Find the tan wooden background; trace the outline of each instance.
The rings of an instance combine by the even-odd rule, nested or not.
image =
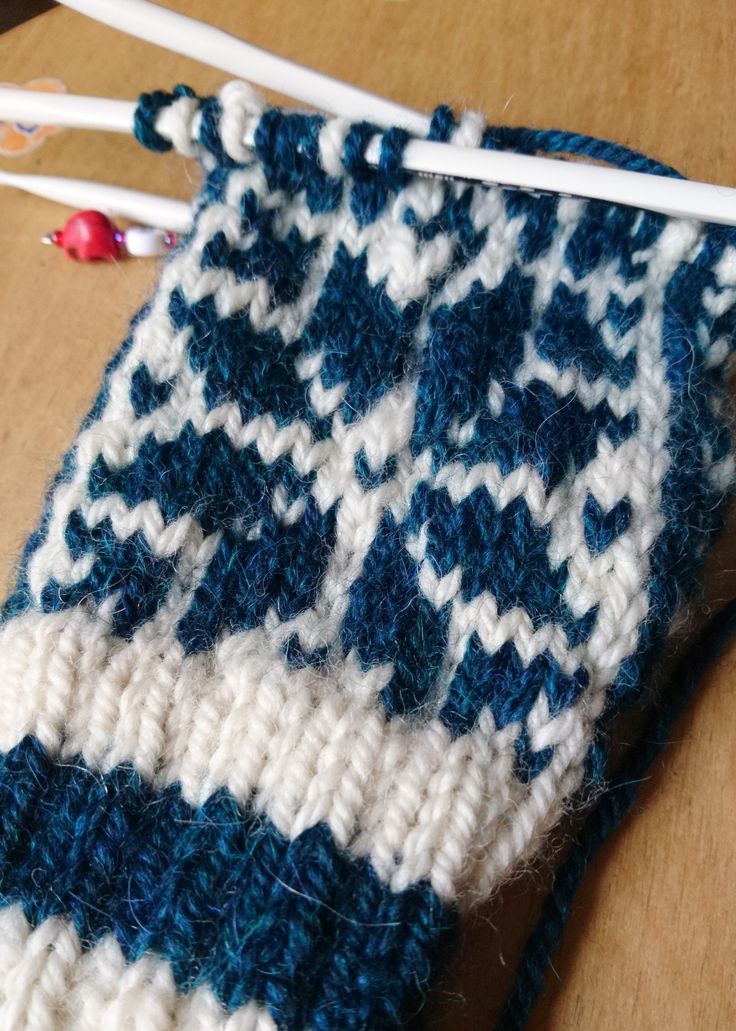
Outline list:
[[[413,0],[168,0],[178,10],[204,17],[269,49],[424,110],[442,101],[482,109],[490,121],[582,130],[643,149],[694,177],[736,186],[736,14],[732,0]],[[733,1031],[736,1027],[736,647],[703,683],[699,698],[676,728],[673,743],[643,788],[634,812],[591,868],[530,1028],[551,1031]],[[37,242],[41,234],[62,223],[67,213],[54,205],[5,191],[0,196],[0,565],[4,582],[37,515],[43,490],[96,391],[102,367],[123,336],[128,318],[147,295],[156,274],[155,264],[140,260],[112,266],[78,266]],[[201,92],[216,88],[223,75],[57,9],[0,36],[0,79],[21,83],[38,75],[58,75],[73,92],[132,98],[141,90],[187,82]],[[430,1004],[428,1025],[435,1031],[489,1030],[510,979],[513,964],[548,876],[546,864],[515,882],[467,923],[461,953]],[[97,178],[187,197],[194,189],[196,170],[179,157],[143,154],[132,140],[112,135],[64,131],[26,157],[0,160],[1,167]],[[734,548],[726,540],[710,565],[706,583],[713,606],[736,591]]]

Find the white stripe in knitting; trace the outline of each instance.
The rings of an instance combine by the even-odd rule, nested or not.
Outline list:
[[[472,732],[455,739],[437,718],[424,723],[387,716],[378,694],[391,675],[390,665],[362,673],[350,660],[322,671],[289,668],[269,647],[266,631],[258,630],[225,638],[209,653],[188,657],[170,635],[171,619],[146,623],[129,642],[111,638],[106,623],[79,608],[55,614],[25,613],[0,629],[0,751],[8,750],[30,732],[53,754],[82,755],[91,766],[104,769],[132,760],[143,777],[157,785],[179,782],[186,798],[195,805],[224,785],[243,803],[252,799],[289,838],[316,821],[326,821],[340,845],[370,858],[378,874],[396,889],[427,877],[442,898],[470,897],[482,881],[503,879],[512,861],[526,857],[505,845],[507,824],[523,822],[530,849],[537,840],[536,826],[549,818],[547,800],[563,806],[568,784],[580,779],[589,739],[586,732],[600,705],[593,696],[554,720],[540,708],[535,712],[532,730],[541,742],[561,741],[550,765],[527,786],[513,771],[518,723],[496,730],[488,709]]]
[[[4,1031],[278,1031],[266,1008],[252,1001],[229,1015],[222,1009],[209,988],[203,986],[183,995],[177,990],[168,962],[148,953],[133,963],[127,963],[115,937],[109,934],[84,951],[71,921],[52,916],[33,929],[17,904],[0,910],[0,1025]]]

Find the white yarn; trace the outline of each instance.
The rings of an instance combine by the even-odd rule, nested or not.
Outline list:
[[[0,1027],[5,1031],[278,1031],[266,1008],[252,1002],[227,1015],[208,988],[200,987],[185,995],[178,993],[168,962],[149,954],[130,964],[125,960],[117,940],[110,934],[83,951],[72,923],[58,917],[49,918],[34,928],[27,922],[19,904],[0,909]]]

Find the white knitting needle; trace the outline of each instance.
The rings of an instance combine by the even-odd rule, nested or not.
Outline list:
[[[50,125],[107,131],[128,134],[132,132],[134,105],[129,101],[68,94],[54,94],[15,87],[1,86],[0,91],[0,119],[32,125]],[[52,97],[62,97],[62,103],[54,105]]]
[[[423,136],[429,128],[429,117],[404,106],[264,50],[215,27],[145,0],[60,0],[64,5],[119,30],[282,94],[319,109],[358,120],[367,119],[383,126],[397,125]]]
[[[471,148],[422,140],[410,140],[404,151],[403,165],[408,171],[618,203],[676,217],[686,217],[714,223],[736,225],[736,189],[697,182],[553,159]],[[13,88],[0,88],[0,119],[33,121],[41,124],[74,126],[124,132],[132,132],[135,103],[100,98],[26,91]],[[365,156],[369,163],[377,166],[380,154],[380,137],[376,136],[368,145]],[[252,129],[243,143],[253,145]]]
[[[94,181],[32,174],[15,174],[0,170],[0,185],[13,187],[35,195],[73,207],[96,209],[112,217],[119,217],[139,222],[144,225],[180,233],[187,232],[193,222],[190,204],[162,196]]]

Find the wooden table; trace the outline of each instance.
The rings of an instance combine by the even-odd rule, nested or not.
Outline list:
[[[491,121],[573,129],[611,138],[646,151],[696,178],[736,185],[736,21],[731,0],[577,0],[454,0],[309,0],[230,3],[226,0],[176,0],[176,9],[202,17],[267,48],[415,107],[427,110],[440,101],[481,109]],[[703,683],[698,699],[675,729],[674,741],[641,791],[635,810],[590,868],[531,1029],[554,1031],[732,1031],[736,1026],[736,827],[733,817],[736,782],[736,648],[732,648]],[[0,562],[7,573],[37,515],[42,493],[96,390],[103,365],[124,334],[127,320],[152,287],[156,266],[143,260],[105,267],[79,266],[37,243],[40,235],[64,221],[65,213],[54,205],[6,191],[0,195],[0,293],[3,313],[0,325]],[[21,83],[36,76],[59,76],[73,92],[132,98],[140,91],[185,81],[204,93],[223,81],[220,74],[57,9],[0,36],[0,78]],[[490,1029],[547,878],[549,863],[516,882],[466,924],[462,952],[431,1004],[428,1025],[436,1031]],[[132,140],[118,136],[65,131],[25,157],[1,159],[6,168],[98,178],[184,197],[194,190],[197,171],[180,157],[144,154]],[[711,561],[706,580],[712,605],[735,593],[734,548],[725,542]]]

